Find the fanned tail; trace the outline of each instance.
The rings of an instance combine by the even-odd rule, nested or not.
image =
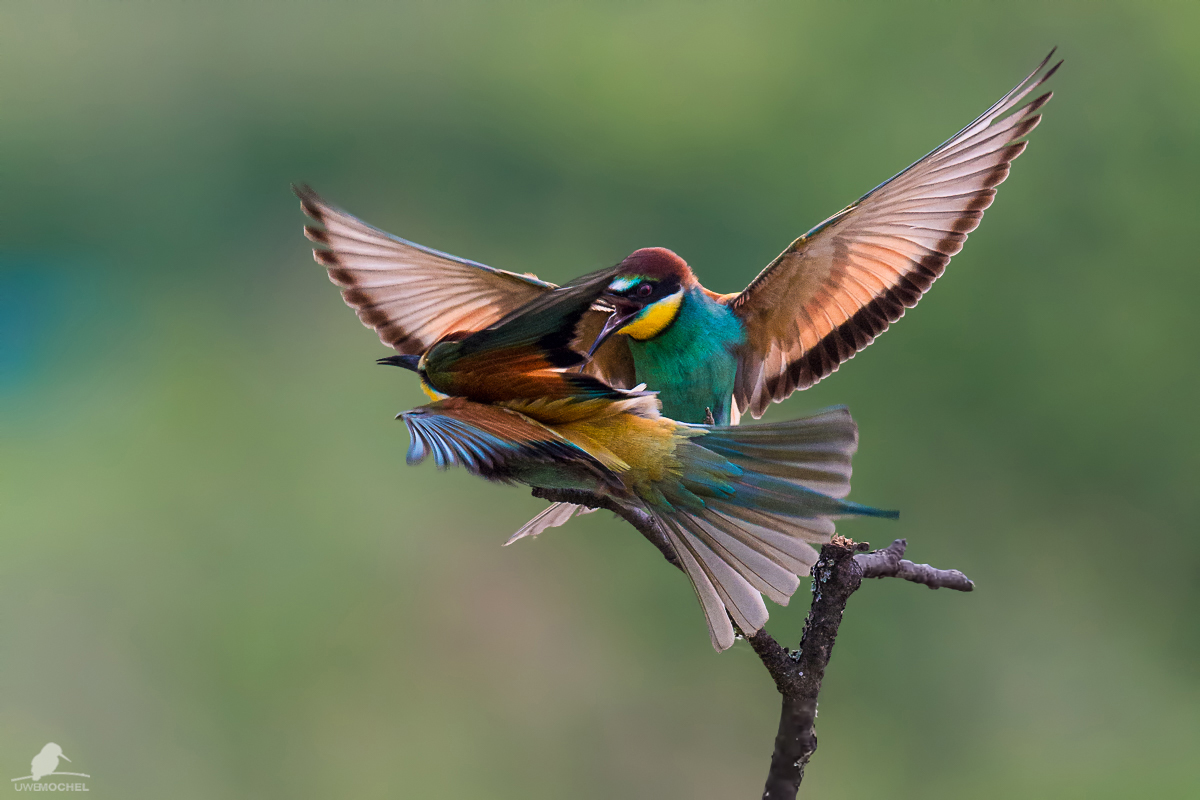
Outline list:
[[[675,453],[683,465],[683,475],[677,485],[661,487],[669,508],[653,502],[648,509],[659,519],[693,584],[706,615],[714,648],[720,651],[734,644],[734,623],[746,635],[752,635],[766,623],[768,615],[763,596],[785,606],[799,585],[799,576],[807,575],[819,556],[813,545],[827,543],[835,530],[833,519],[846,516],[895,517],[899,514],[843,500],[850,490],[851,457],[857,448],[857,428],[846,408],[835,408],[809,418],[762,425],[730,427],[687,426],[701,432],[681,444]]]

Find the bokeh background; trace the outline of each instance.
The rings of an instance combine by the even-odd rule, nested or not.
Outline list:
[[[1195,520],[1200,443],[1195,335],[1200,114],[1200,4],[1181,2],[488,4],[5,3],[0,14],[0,779],[20,776],[45,741],[60,743],[97,798],[752,798],[760,793],[779,712],[774,688],[746,645],[715,655],[689,587],[646,543],[605,512],[506,550],[499,544],[542,505],[524,491],[404,463],[407,435],[392,415],[422,401],[411,375],[372,364],[385,350],[344,305],[308,252],[290,182],[305,181],[366,220],[422,243],[498,266],[561,281],[651,244],[675,248],[717,291],[737,290],[793,238],[959,130],[1058,45],[1067,63],[1053,81],[1057,96],[983,224],[919,308],[830,379],[769,412],[776,419],[846,402],[862,426],[854,497],[904,511],[901,522],[845,522],[844,533],[880,545],[905,535],[912,559],[962,569],[979,583],[970,597],[896,582],[871,583],[852,599],[821,699],[820,746],[802,793],[823,798],[1179,798],[1200,796],[1200,541]],[[804,588],[792,608],[772,610],[771,631],[794,645],[807,608]]]

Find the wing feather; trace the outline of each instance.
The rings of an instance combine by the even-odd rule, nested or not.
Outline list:
[[[305,236],[324,247],[313,249],[313,258],[328,271],[331,281],[342,287],[342,296],[366,326],[377,332],[383,343],[403,354],[420,355],[448,333],[483,328],[553,288],[553,284],[528,276],[497,269],[390,235],[331,205],[306,186],[295,189],[303,211],[323,227],[305,227]]]
[[[983,114],[929,154],[792,243],[742,293],[725,299],[745,324],[747,336],[733,394],[739,410],[760,418],[770,404],[821,380],[862,349],[918,302],[979,224],[999,185],[1008,176],[1011,163],[1028,144],[1022,140],[1041,121],[1038,112],[1053,95],[1048,92],[1017,108],[1024,99],[1053,75],[1062,61],[1047,69],[1054,50],[1030,75]]]
[[[364,324],[377,331],[383,343],[403,354],[420,355],[445,335],[464,329],[483,328],[555,287],[534,277],[500,270],[434,250],[386,233],[329,204],[307,186],[294,189],[305,213],[322,227],[305,226],[305,236],[322,247],[314,250],[314,259],[326,268],[332,282],[341,287],[344,299]]]
[[[342,288],[342,296],[366,326],[376,331],[382,342],[403,354],[420,355],[449,333],[480,331],[556,286],[532,276],[510,272],[444,253],[387,233],[322,200],[310,187],[293,187],[305,213],[321,227],[305,226],[305,237],[321,246],[313,250],[315,260],[326,268],[332,282]],[[613,337],[602,346],[584,371],[617,387],[628,388],[634,384],[634,367],[624,337]],[[585,314],[576,348],[586,352],[607,320],[610,309],[597,308]]]
[[[432,453],[439,469],[459,464],[472,473],[493,481],[508,482],[519,480],[514,470],[534,464],[553,466],[576,475],[589,475],[601,483],[620,490],[619,480],[595,457],[546,426],[516,411],[498,406],[476,403],[460,398],[449,398],[400,414],[411,435],[411,444],[407,457],[408,464],[416,464]]]

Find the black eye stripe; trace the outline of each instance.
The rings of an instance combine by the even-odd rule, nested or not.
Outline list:
[[[614,295],[647,304],[654,302],[677,292],[680,287],[678,281],[672,280],[661,281],[648,278],[642,278],[638,282],[625,289],[613,292]]]

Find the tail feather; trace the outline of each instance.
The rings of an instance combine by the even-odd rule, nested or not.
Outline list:
[[[856,513],[853,509],[855,505],[808,488],[798,483],[759,473],[746,471],[733,483],[734,491],[730,496],[713,498],[724,505],[752,508],[786,518],[830,517]]]
[[[773,547],[760,545],[735,526],[715,518],[709,513],[702,513],[692,517],[682,517],[680,523],[729,564],[751,585],[774,602],[785,605],[798,586],[798,577],[777,561],[778,554]]]
[[[843,502],[844,510],[837,516],[841,517],[848,516],[864,516],[896,520],[900,518],[900,511],[892,509],[883,509],[852,502],[848,501]]]
[[[590,513],[597,509],[574,504],[561,502],[554,502],[524,525],[505,542],[503,546],[507,546],[523,538],[536,536],[550,528],[561,526],[573,517]]]
[[[698,538],[680,518],[667,519],[667,527],[678,555],[684,550],[691,556],[720,601],[710,614],[710,605],[701,598],[710,627],[710,634],[718,650],[726,649],[733,644],[733,632],[729,628],[729,617],[747,636],[757,632],[768,619],[766,606],[759,591],[729,563]],[[693,576],[693,584],[700,596],[701,590]]]
[[[816,562],[817,553],[811,545],[824,543],[830,540],[835,530],[834,521],[820,517],[789,520],[787,525],[781,525],[778,517],[751,509],[713,504],[710,511],[733,530],[753,541],[783,553],[796,564],[797,575],[806,575],[809,567]],[[781,560],[785,566],[792,566]]]
[[[670,524],[662,526],[688,577],[698,598],[707,621],[713,646],[719,652],[731,647],[735,640],[735,635],[724,600],[717,590],[691,548],[685,547],[681,534]]]
[[[805,575],[817,558],[817,552],[800,533],[809,533],[808,537],[818,541],[827,539],[829,534],[813,534],[802,529],[789,532],[780,531],[777,527],[770,527],[734,517],[711,508],[704,512],[703,517],[709,525],[757,552],[783,570],[792,574],[792,579],[787,582],[786,596],[790,598],[798,583],[796,576]],[[780,600],[773,597],[776,603],[787,606],[787,599]],[[770,520],[763,520],[768,525],[772,524]],[[833,526],[829,523],[830,532]]]
[[[747,635],[755,634],[768,619],[763,596],[785,606],[818,557],[813,545],[827,543],[835,531],[833,519],[856,515],[894,517],[898,514],[841,499],[849,493],[850,459],[857,447],[857,429],[847,410],[839,407],[807,419],[740,428],[688,426],[687,438],[674,449],[681,468],[676,481],[660,481],[639,493],[666,530],[696,590],[707,619],[714,647],[722,651],[735,641],[730,619]]]
[[[858,447],[858,430],[846,407],[835,407],[807,418],[752,426],[716,427],[706,429],[705,434],[691,441],[743,468],[796,483],[830,497],[841,498],[850,493],[851,459]]]
[[[693,511],[653,512],[665,530],[691,581],[705,614],[714,648],[722,652],[735,642],[730,619],[748,636],[760,630],[769,617],[762,595],[781,605],[786,605],[799,585],[799,576],[808,574],[818,554],[811,546],[781,523],[781,519],[757,515],[774,526],[766,528],[711,509]]]

